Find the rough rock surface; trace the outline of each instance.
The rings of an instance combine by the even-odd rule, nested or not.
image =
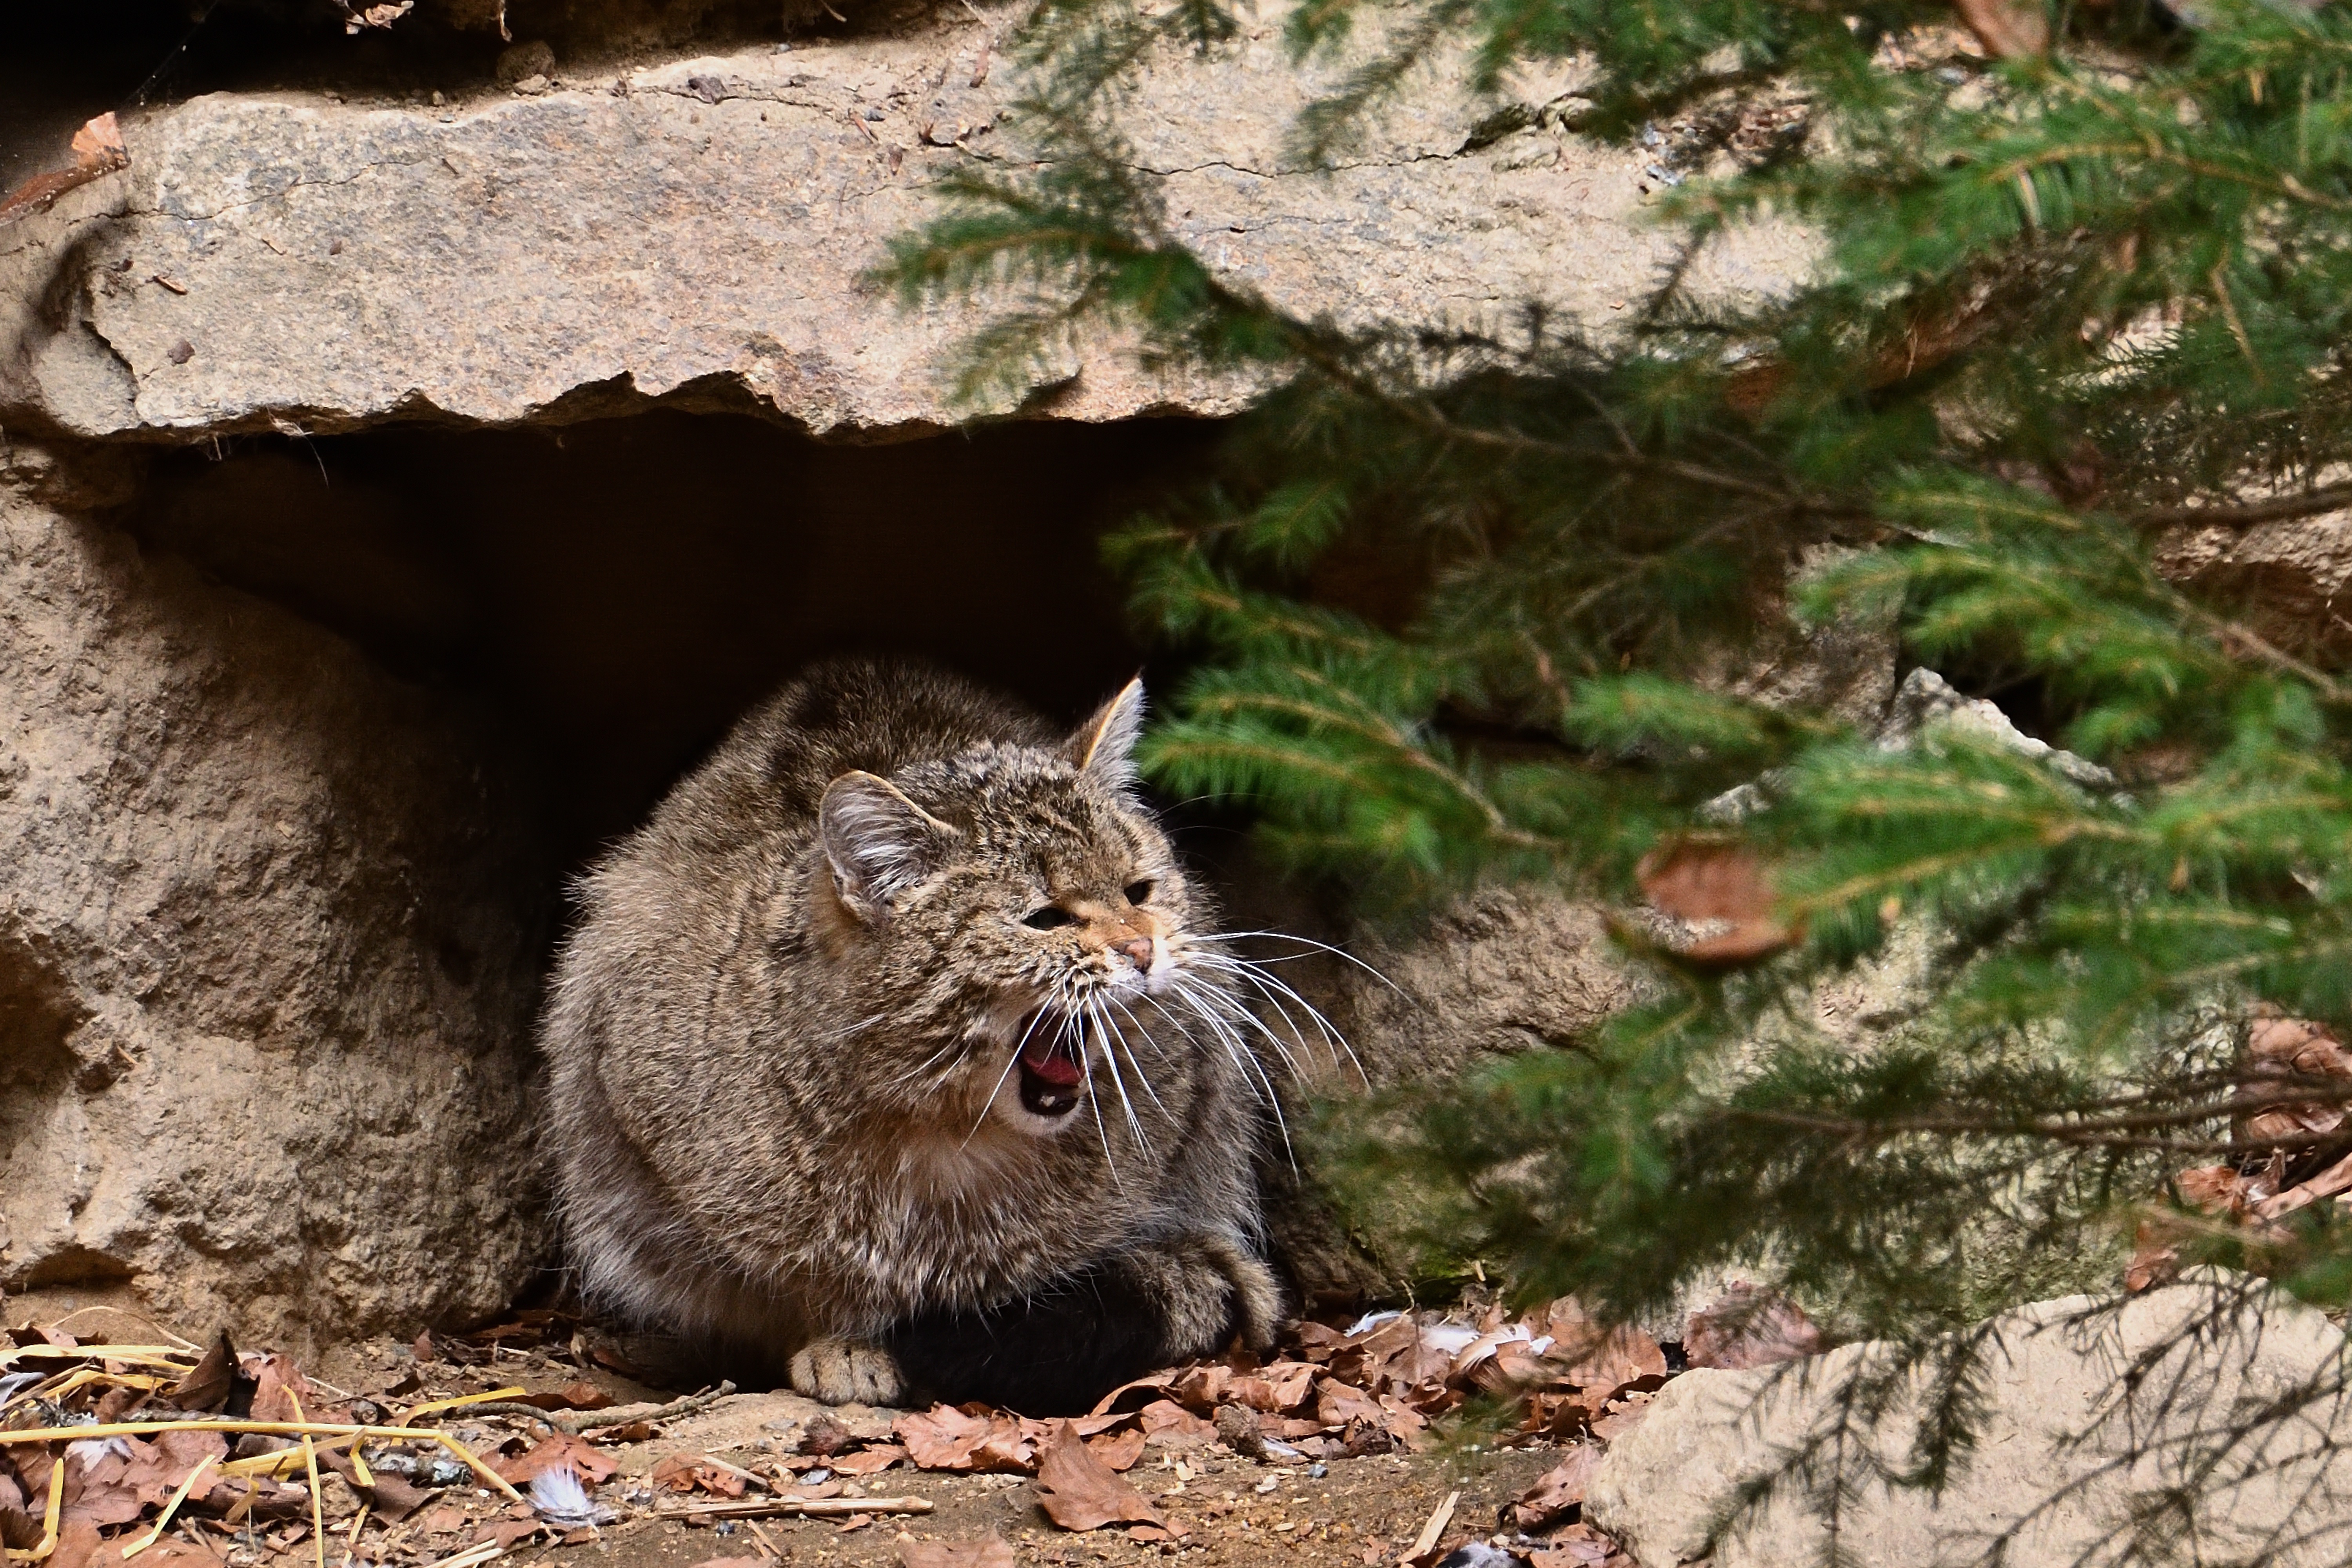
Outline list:
[[[124,535],[62,515],[35,496],[41,458],[18,445],[0,467],[0,1289],[141,1305],[194,1334],[215,1326],[279,1343],[485,1314],[508,1301],[541,1247],[522,1082],[541,927],[529,830],[502,796],[493,739],[446,716],[438,701],[383,676],[346,643],[275,608],[205,583],[182,565],[144,560]]]
[[[1360,970],[1348,970],[1342,1018],[1368,1077],[1379,1087],[1449,1079],[1484,1056],[1508,1054],[1535,1045],[1569,1045],[1635,998],[1634,984],[1610,936],[1600,906],[1536,888],[1494,888],[1463,896],[1406,938],[1360,940],[1356,949],[1380,977]]]
[[[934,212],[926,190],[966,161],[1017,157],[1021,128],[1005,118],[1013,70],[998,51],[1013,13],[948,7],[910,32],[684,60],[590,80],[532,76],[511,90],[442,110],[368,105],[292,92],[203,97],[126,125],[131,161],[110,220],[80,223],[40,329],[0,398],[84,435],[352,427],[389,416],[562,420],[660,396],[764,407],[821,433],[926,429],[952,421],[940,371],[949,349],[976,320],[956,308],[908,314],[859,282],[887,239]],[[1143,85],[1129,120],[1139,162],[1160,183],[1173,229],[1225,272],[1297,308],[1360,319],[1384,312],[1504,324],[1520,299],[1540,298],[1580,321],[1603,322],[1644,287],[1669,250],[1669,234],[1644,222],[1653,152],[1598,148],[1562,131],[1529,128],[1473,150],[1484,104],[1443,68],[1332,173],[1286,162],[1279,145],[1295,111],[1337,76],[1286,66],[1278,14],[1265,14],[1235,54],[1205,67],[1171,57]],[[1108,346],[1059,366],[1025,412],[1095,421],[1156,410],[1229,412],[1242,388],[1150,379]],[[1696,276],[1706,287],[1756,290],[1793,274],[1804,249],[1792,233],[1759,229],[1713,247]]]
[[[2257,632],[2289,649],[2309,649],[2337,659],[2352,647],[2352,620],[2346,615],[2346,593],[2352,586],[2352,509],[2310,517],[2264,523],[2247,528],[2181,526],[2158,543],[2158,562],[2165,573],[2202,591],[2235,598],[2248,606],[2248,616]]]
[[[1834,1542],[1840,1561],[1862,1568],[1933,1568],[1975,1563],[2004,1538],[2011,1568],[2061,1568],[2135,1561],[2244,1563],[2269,1545],[2282,1566],[2338,1562],[2352,1542],[2352,1407],[2344,1333],[2318,1312],[2242,1280],[2215,1277],[2172,1286],[2119,1304],[2082,1296],[2028,1306],[1981,1325],[1984,1414],[1969,1459],[1940,1494],[1890,1486],[1886,1472],[1911,1469],[1924,1375],[1909,1373],[1886,1417],[1851,1428],[1844,1473],[1853,1483]],[[1864,1343],[1807,1361],[1747,1372],[1691,1371],[1666,1385],[1642,1425],[1612,1444],[1588,1494],[1585,1517],[1623,1540],[1643,1568],[1672,1568],[1704,1559],[1714,1568],[1775,1568],[1828,1561],[1831,1529],[1806,1490],[1831,1483],[1827,1438],[1855,1375],[1888,1366],[1886,1346]],[[1741,1488],[1780,1471],[1809,1450],[1819,1461],[1810,1472],[1796,1469],[1723,1539],[1709,1545],[1714,1522],[1732,1513]],[[2284,1417],[2267,1425],[2253,1419],[2265,1407]]]

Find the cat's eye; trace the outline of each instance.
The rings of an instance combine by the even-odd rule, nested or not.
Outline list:
[[[1155,889],[1155,883],[1150,880],[1140,880],[1128,885],[1124,891],[1124,896],[1130,904],[1140,905],[1149,900]]]
[[[1057,906],[1049,904],[1033,911],[1023,918],[1022,925],[1034,929],[1048,930],[1066,926],[1076,923],[1077,917],[1067,911]]]

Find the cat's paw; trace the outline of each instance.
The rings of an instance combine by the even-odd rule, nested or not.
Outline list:
[[[905,1380],[896,1359],[885,1349],[852,1341],[828,1339],[813,1342],[793,1355],[787,1370],[793,1391],[828,1404],[859,1403],[888,1406],[902,1402],[906,1393]]]

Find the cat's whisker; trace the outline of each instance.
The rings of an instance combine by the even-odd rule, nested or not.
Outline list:
[[[1150,1142],[1143,1130],[1118,1065],[1118,1053],[1112,1043],[1097,998],[1089,997],[1086,1001],[1088,1021],[1092,1023],[1102,1041],[1105,1061],[1113,1078],[1129,1126],[1139,1148],[1148,1158],[1150,1154]]]
[[[1289,1020],[1287,1003],[1296,1003],[1314,1025],[1335,1068],[1339,1066],[1342,1051],[1366,1087],[1370,1087],[1369,1074],[1339,1030],[1312,1003],[1279,977],[1265,972],[1258,961],[1229,956],[1216,956],[1212,961],[1213,967],[1230,965],[1261,992]]]
[[[1097,1128],[1098,1140],[1105,1156],[1106,1166],[1114,1187],[1124,1192],[1124,1185],[1118,1171],[1110,1145],[1093,1075],[1091,1060],[1087,1056],[1083,1030],[1076,1037],[1076,1049],[1081,1063],[1081,1077],[1086,1086],[1086,1098]]]
[[[1229,1009],[1228,1020],[1236,1025],[1245,1025],[1265,1038],[1281,1061],[1286,1071],[1295,1077],[1298,1076],[1297,1065],[1287,1042],[1258,1014],[1229,993],[1211,988],[1208,994]]]
[[[1171,1061],[1171,1053],[1149,1027],[1125,1002],[1114,998],[1111,1003],[1129,1022],[1133,1024],[1154,1053],[1155,1062],[1163,1069]],[[1136,1064],[1139,1076],[1144,1075],[1139,1058],[1122,1029],[1119,1036],[1128,1045],[1130,1061]]]
[[[1127,1051],[1129,1065],[1133,1068],[1139,1085],[1150,1099],[1164,1119],[1173,1121],[1153,1086],[1132,1045],[1128,1040],[1124,1028],[1114,1027],[1118,1045]],[[1126,1006],[1112,997],[1108,1002],[1140,1031],[1164,1061],[1166,1058],[1149,1030]]]
[[[1053,997],[1062,988],[1058,984],[1031,1019],[1029,1025],[1008,1055],[1005,1066],[982,1103],[979,1116],[959,1147],[967,1148],[983,1124],[998,1094],[1020,1061],[1028,1040],[1049,1013],[1056,1010]]]
[[[1411,997],[1377,967],[1338,946],[1289,933],[1267,930],[1187,935],[1187,943],[1218,943],[1256,939],[1269,939],[1293,942],[1320,953],[1335,956],[1363,970],[1402,997]],[[1296,957],[1307,955],[1286,956]]]
[[[1204,1004],[1204,997],[1229,1002],[1230,998],[1206,986],[1180,975],[1175,991],[1221,1041],[1228,1056],[1248,1079],[1254,1079],[1253,1092],[1273,1115],[1285,1148],[1286,1158],[1295,1174],[1297,1169],[1296,1153],[1280,1102],[1268,1075],[1242,1036],[1211,1007]]]

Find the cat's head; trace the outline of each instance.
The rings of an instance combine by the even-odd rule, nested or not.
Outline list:
[[[1141,683],[1134,681],[1058,745],[986,744],[942,759],[908,763],[887,779],[856,770],[831,780],[819,809],[819,839],[845,961],[864,967],[901,1018],[912,1006],[941,1043],[929,1060],[905,1063],[905,1090],[940,1105],[981,1108],[1021,1131],[1049,1135],[1076,1122],[1087,1093],[1148,1109],[1195,1070],[1197,1051],[1216,1038],[1202,1011],[1227,1006],[1212,996],[1218,955],[1201,942],[1206,912],[1163,831],[1138,795],[1132,755],[1145,711]]]

